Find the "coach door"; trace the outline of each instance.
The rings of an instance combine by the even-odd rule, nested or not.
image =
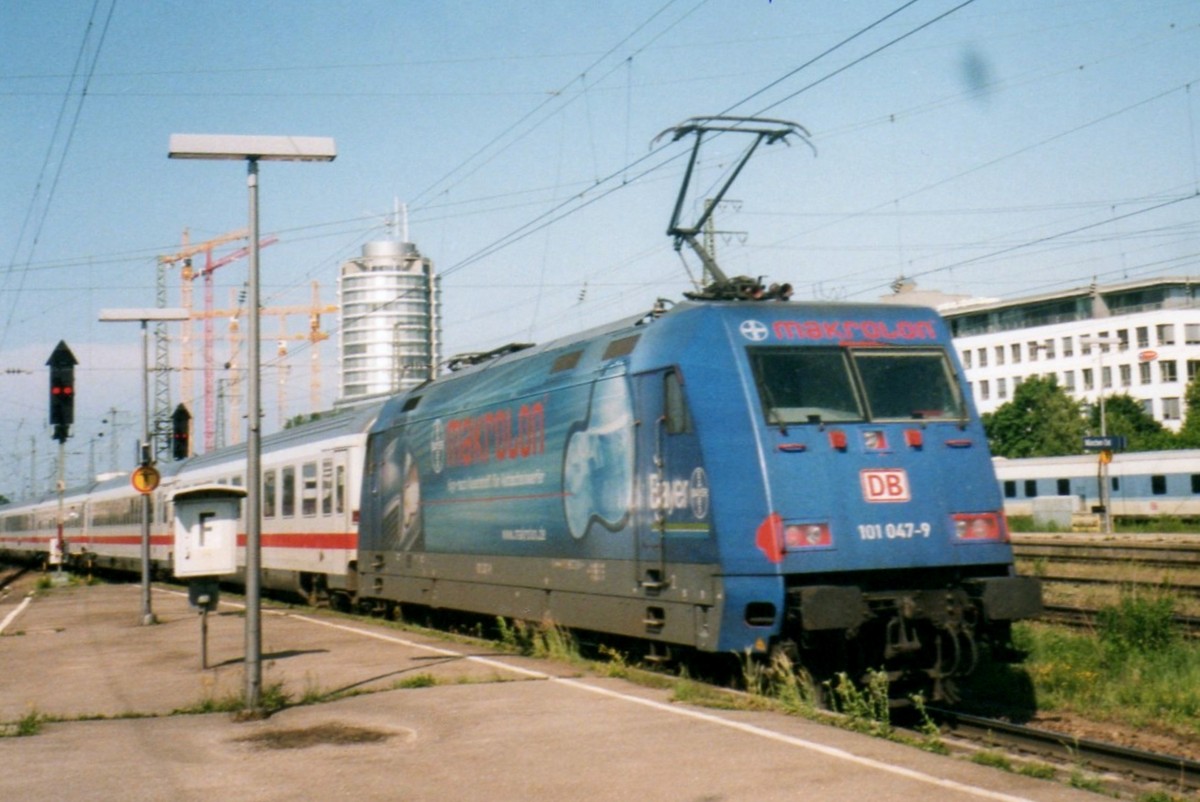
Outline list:
[[[635,379],[638,408],[637,479],[638,486],[637,553],[639,583],[645,590],[652,591],[667,587],[671,580],[668,563],[695,558],[690,547],[698,538],[706,539],[709,532],[708,484],[686,399],[682,374],[676,367],[638,375]]]

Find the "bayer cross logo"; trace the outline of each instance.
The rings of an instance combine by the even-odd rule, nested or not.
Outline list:
[[[757,342],[764,340],[768,337],[768,330],[766,326],[757,320],[751,319],[747,319],[740,325],[739,330],[742,335],[749,340]]]

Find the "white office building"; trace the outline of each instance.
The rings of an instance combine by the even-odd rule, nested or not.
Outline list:
[[[901,286],[887,301],[935,306],[949,324],[979,412],[992,412],[1011,398],[1018,385],[1031,376],[1054,375],[1062,389],[1088,404],[1098,403],[1100,395],[1126,394],[1141,401],[1147,412],[1171,430],[1179,430],[1185,409],[1185,388],[1200,368],[1200,285],[1187,278],[1157,278],[1067,290],[1013,300],[968,299],[915,291],[911,286]]]
[[[364,244],[361,258],[346,261],[339,270],[338,291],[340,308],[339,359],[340,391],[338,405],[353,404],[363,400],[410,389],[435,376],[441,357],[441,324],[440,281],[429,258],[423,257],[414,243],[389,240]]]

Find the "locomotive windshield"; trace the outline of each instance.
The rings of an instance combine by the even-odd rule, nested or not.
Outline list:
[[[942,350],[885,348],[855,349],[829,348],[755,348],[748,352],[764,413],[769,423],[781,425],[872,420],[959,419],[964,415],[963,401],[948,360]]]

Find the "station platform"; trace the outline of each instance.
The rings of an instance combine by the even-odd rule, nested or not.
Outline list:
[[[561,663],[507,655],[386,625],[315,611],[263,607],[263,672],[266,695],[282,691],[293,703],[262,720],[240,721],[228,712],[205,712],[242,694],[244,619],[233,603],[208,616],[208,669],[200,666],[200,619],[180,591],[156,586],[152,600],[158,624],[142,627],[138,585],[59,586],[28,596],[11,592],[0,604],[0,721],[10,736],[19,722],[43,721],[29,737],[0,737],[0,799],[261,800],[329,799],[384,800],[754,800],[1035,800],[1046,802],[1096,799],[1090,793],[789,716],[765,712],[714,710],[673,702],[671,694]]]

